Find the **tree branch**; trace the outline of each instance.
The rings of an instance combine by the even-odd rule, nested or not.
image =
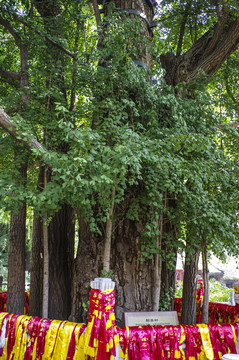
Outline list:
[[[197,73],[200,67],[204,72],[210,76],[214,75],[219,69],[224,61],[238,48],[239,42],[239,23],[237,20],[232,23],[227,32],[224,33],[224,36],[222,33],[223,39],[221,42],[214,50],[205,60],[203,58],[202,60],[199,64],[197,69],[196,70]]]
[[[226,126],[230,126],[232,128],[239,128],[239,123],[237,122],[230,122],[232,123],[221,124],[217,126],[219,129],[222,129],[226,127]]]
[[[230,12],[229,11],[229,10],[222,9],[218,17],[218,21],[215,27],[214,33],[209,45],[205,53],[205,57],[215,48],[222,34],[224,27],[225,24],[228,18]]]
[[[17,33],[13,28],[9,22],[4,19],[0,17],[0,24],[2,25],[8,30],[15,40],[18,47],[22,46],[21,45],[21,39],[19,35]]]
[[[182,24],[181,22],[180,33],[177,48],[176,56],[179,56],[181,53],[183,41],[184,33],[187,19],[189,12],[190,6],[191,6],[190,2],[187,2],[183,17]]]
[[[221,24],[215,27],[216,35],[211,37],[211,29],[206,32],[188,51],[181,56],[177,57],[170,53],[165,54],[160,57],[162,63],[162,67],[166,70],[165,78],[168,84],[174,86],[183,81],[188,82],[194,81],[199,73],[202,71],[209,76],[208,79],[214,75],[219,69],[225,60],[238,48],[239,42],[239,24],[238,20],[224,22],[225,18]],[[220,39],[218,38],[219,34],[219,27],[220,29]],[[224,24],[223,29],[222,28],[222,23]]]
[[[19,134],[15,126],[16,125],[13,125],[11,120],[9,116],[5,113],[3,109],[0,108],[0,126],[8,133],[14,138],[20,142],[28,151],[33,152],[34,149],[41,150],[42,154],[48,152],[46,148],[40,144],[37,140],[29,136],[26,136],[26,134]],[[52,166],[48,164],[49,168],[50,167]],[[40,158],[43,156],[39,156]]]
[[[21,76],[20,73],[7,71],[1,71],[0,69],[0,76],[4,78],[9,79],[20,80]]]
[[[98,5],[98,1],[96,0],[92,0],[93,7],[96,20],[97,26],[97,28],[99,28],[101,20],[99,9]]]
[[[73,59],[77,59],[76,55],[72,53],[72,52],[65,48],[63,46],[51,39],[40,31],[29,24],[25,21],[20,18],[15,14],[13,15],[15,20],[21,23],[30,29],[34,31],[34,32],[42,37],[44,37],[46,40],[47,41],[53,45],[57,48],[59,49],[67,55],[73,58]]]

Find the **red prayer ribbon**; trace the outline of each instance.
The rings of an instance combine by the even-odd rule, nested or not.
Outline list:
[[[0,312],[6,312],[7,295],[7,292],[0,292]],[[24,305],[24,314],[27,315],[28,315],[29,307],[29,293],[27,292],[25,292]]]
[[[89,319],[88,328],[86,332],[86,343],[85,350],[86,354],[90,355],[97,351],[96,359],[99,360],[106,359],[104,360],[110,359],[111,355],[116,356],[115,343],[114,339],[115,335],[115,318],[114,314],[115,296],[115,291],[111,290],[103,292],[97,289],[92,289],[90,296],[90,302]]]
[[[238,326],[234,323],[199,325],[161,326],[151,326],[131,327],[120,328],[116,327],[114,314],[115,296],[114,291],[102,292],[98,290],[92,289],[90,299],[89,324],[81,327],[79,333],[80,337],[86,329],[84,355],[89,360],[91,356],[96,360],[110,360],[111,357],[116,355],[115,342],[117,334],[118,335],[122,351],[129,360],[173,360],[177,359],[182,360],[193,359],[198,360],[209,354],[209,359],[218,360],[226,353],[236,353],[236,341],[238,334]],[[24,323],[27,328],[27,344],[24,356],[24,360],[33,360],[33,353],[35,353],[34,360],[42,360],[45,348],[46,335],[51,325],[52,320],[33,317]],[[210,303],[209,309],[210,313],[210,319],[219,322],[226,320],[228,322],[237,319],[239,314],[239,306],[233,306],[225,304]],[[7,353],[7,360],[13,360],[12,352],[16,339],[17,323],[18,315],[7,314],[3,319],[7,319],[6,334],[7,343],[4,351]],[[68,346],[67,353],[67,359],[73,360],[75,352],[76,340],[76,323],[75,327],[67,341]],[[6,294],[2,293],[0,296],[0,307],[5,301]],[[181,310],[181,304],[180,300],[175,300],[177,310]],[[186,349],[185,355],[182,350],[182,343],[185,339]],[[28,302],[28,296],[24,299]],[[23,324],[18,322],[19,326]],[[82,347],[84,342],[82,339]]]

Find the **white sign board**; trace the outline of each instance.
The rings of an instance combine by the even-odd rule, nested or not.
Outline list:
[[[152,325],[150,326],[157,325],[167,326],[170,325],[177,325],[179,324],[178,320],[178,316],[176,311],[161,311],[157,312],[125,312],[124,315],[124,325],[127,326],[137,326]]]

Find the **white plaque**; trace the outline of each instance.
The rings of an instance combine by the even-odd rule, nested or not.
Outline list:
[[[178,320],[178,316],[176,311],[161,311],[157,312],[125,312],[124,315],[124,325],[127,326],[140,326],[149,325],[153,326],[158,325],[166,326],[171,325],[177,325],[179,324]]]

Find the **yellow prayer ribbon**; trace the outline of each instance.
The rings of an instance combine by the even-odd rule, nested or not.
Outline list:
[[[129,360],[128,353],[129,336],[129,327],[127,326],[125,327],[127,336],[127,342],[126,351],[125,354],[121,348],[120,351],[119,357],[126,360]]]
[[[33,348],[32,353],[32,359],[36,359],[36,355],[37,343],[37,336],[35,339]],[[40,319],[38,323],[38,329],[41,324],[41,321],[44,319]]]
[[[179,359],[182,358],[182,360],[185,360],[186,359],[185,354],[183,348],[183,343],[185,342],[186,338],[183,326],[180,326],[181,330],[180,342],[179,347],[179,351],[175,351],[175,359]]]
[[[3,312],[1,312],[0,315],[0,329],[2,325],[2,324],[4,317],[9,313]]]
[[[239,294],[239,286],[234,285],[233,288],[235,293]]]
[[[107,295],[111,293],[114,289],[106,289],[108,290],[103,290],[102,293]]]
[[[84,350],[85,354],[90,356],[94,358],[96,355],[96,349],[94,348],[89,347],[89,344],[92,330],[94,322],[94,317],[92,317],[92,319],[90,323],[88,323],[85,333],[84,339],[85,341]]]
[[[53,320],[50,325],[46,335],[45,346],[44,353],[42,359],[43,360],[47,360],[52,359],[52,356],[54,349],[59,328],[61,326],[62,322],[62,321],[57,320]]]
[[[114,339],[115,343],[115,347],[117,347],[119,344],[119,334],[115,335]]]
[[[14,356],[17,358],[19,357],[20,348],[22,337],[22,328],[21,324],[22,320],[22,316],[19,315],[16,321],[15,334],[15,342],[12,351],[10,355],[10,359],[13,355]]]
[[[10,355],[10,360],[13,355],[15,359],[19,360],[23,360],[25,354],[26,348],[27,334],[26,336],[27,327],[30,317],[23,315],[19,315],[16,321],[15,336],[15,342],[12,351]]]
[[[19,354],[20,352],[19,360],[24,360],[25,352],[26,352],[27,340],[27,329],[29,321],[31,317],[25,315],[23,320],[22,323],[23,330],[22,333],[22,339],[20,347],[20,349]],[[17,357],[16,358],[17,360]]]
[[[64,360],[67,359],[68,350],[72,334],[76,324],[68,321],[64,321],[59,329],[57,336],[56,342],[52,359],[60,360]]]
[[[205,358],[204,356],[204,352],[206,356],[206,359],[211,360],[215,359],[214,358],[214,354],[213,349],[210,338],[209,330],[207,325],[205,324],[197,324],[196,326],[200,327],[199,328],[200,333],[202,341],[202,350],[199,356],[199,358],[200,360]]]
[[[85,336],[83,332],[79,338],[79,336],[81,329],[84,324],[77,324],[75,330],[75,351],[73,360],[85,360],[86,356],[85,358],[84,350]]]
[[[234,336],[234,341],[236,347],[237,344],[237,338],[234,326],[231,324],[229,325],[231,326]]]

